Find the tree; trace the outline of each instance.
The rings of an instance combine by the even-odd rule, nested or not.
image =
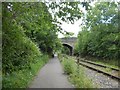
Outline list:
[[[107,2],[105,3],[101,2],[94,5],[96,6],[91,9],[93,10],[88,10],[87,16],[85,20],[85,24],[82,31],[80,32],[79,33],[78,38],[78,42],[77,47],[81,54],[89,55],[98,57],[107,58],[120,58],[119,56],[120,50],[119,42],[120,38],[119,39],[120,33],[120,32],[118,28],[118,15],[117,4],[113,2]]]

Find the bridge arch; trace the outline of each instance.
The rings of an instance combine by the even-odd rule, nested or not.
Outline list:
[[[68,48],[70,52],[69,55],[72,55],[73,53],[73,47],[67,43],[63,43],[62,45]]]
[[[73,55],[74,52],[73,52],[75,44],[77,40],[77,37],[62,37],[64,38],[60,38],[63,45],[63,46],[67,47],[70,51],[70,55]]]

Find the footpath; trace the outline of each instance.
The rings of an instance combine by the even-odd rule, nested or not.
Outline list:
[[[70,82],[68,81],[67,77],[64,73],[63,69],[60,63],[60,62],[57,57],[52,58],[41,70],[40,70],[38,74],[30,85],[29,88],[74,88]]]

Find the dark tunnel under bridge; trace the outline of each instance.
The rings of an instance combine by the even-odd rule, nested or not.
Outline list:
[[[72,57],[73,53],[73,47],[71,45],[64,43],[62,44],[63,46],[68,48],[70,52],[69,55],[71,55]]]
[[[77,37],[62,37],[64,38],[60,38],[63,46],[68,48],[70,52],[69,51],[69,55],[73,55],[74,53],[74,48],[75,44],[77,41]]]

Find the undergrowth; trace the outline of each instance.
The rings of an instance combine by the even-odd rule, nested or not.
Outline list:
[[[92,61],[96,63],[105,65],[111,67],[118,69],[119,67],[119,60],[117,59],[118,60],[110,59],[104,59],[98,58],[87,56],[84,58],[90,61]]]
[[[3,75],[3,80],[2,84],[3,86],[1,87],[6,88],[27,88],[30,83],[33,79],[36,74],[37,74],[38,70],[43,67],[44,64],[45,66],[45,62],[46,64],[48,60],[48,56],[47,55],[43,55],[36,58],[37,63],[36,61],[36,63],[31,63],[31,67],[29,70],[28,68],[17,71],[15,71],[9,74],[5,75]]]
[[[93,87],[93,82],[86,76],[84,72],[84,68],[82,66],[78,66],[75,62],[74,59],[67,56],[59,56],[61,62],[63,66],[63,68],[66,74],[68,74],[68,79],[69,77],[70,82],[74,84],[76,88],[93,88],[94,86]]]

